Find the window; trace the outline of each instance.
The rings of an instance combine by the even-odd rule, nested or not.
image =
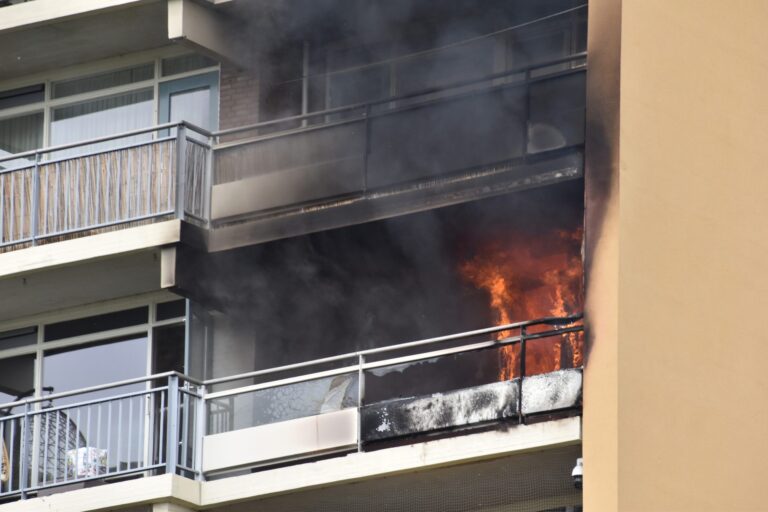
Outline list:
[[[183,119],[196,124],[217,128],[218,84],[218,71],[212,69],[219,65],[210,58],[195,54],[183,54],[139,62],[131,66],[107,70],[82,76],[52,80],[47,91],[43,83],[0,91],[0,158],[22,152],[150,127],[159,123],[167,116],[159,106],[165,100],[154,93],[157,89],[162,92],[167,84],[202,76],[215,77],[215,87],[178,94],[173,99],[175,109],[195,118]],[[153,135],[147,134],[59,152],[42,158],[56,158],[148,140]],[[0,161],[0,169],[30,166],[30,159]],[[71,76],[75,69],[63,71]]]
[[[37,397],[135,378],[141,378],[153,373],[171,370],[184,371],[186,367],[186,300],[166,301],[165,302],[87,316],[81,316],[69,319],[0,332],[0,405],[16,400],[21,395],[31,396],[37,391]],[[145,382],[134,385],[56,400],[56,406],[136,390],[144,390]],[[41,387],[35,390],[36,381]]]
[[[51,127],[51,145],[59,145],[128,131],[152,125],[153,103],[153,93],[151,89],[96,100],[88,102],[56,109],[53,112]],[[147,139],[149,135],[131,138],[134,139]],[[123,143],[136,141],[128,141],[124,139]]]
[[[153,79],[154,77],[154,63],[149,63],[127,69],[98,74],[87,77],[64,81],[54,82],[52,86],[52,98],[62,98],[74,95],[106,89],[113,87],[131,84]]]

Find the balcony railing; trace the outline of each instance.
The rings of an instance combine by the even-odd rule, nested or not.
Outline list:
[[[200,134],[207,140],[209,133],[182,121],[79,142],[0,157],[0,247],[22,244],[35,244],[41,241],[69,236],[88,231],[168,217],[202,219],[206,217],[208,155],[211,146],[200,140]]]
[[[580,176],[581,158],[578,152],[584,143],[585,53],[366,104],[354,105],[212,133],[182,121],[60,146],[0,157],[0,247],[24,246],[83,234],[110,227],[167,218],[189,218],[204,225],[221,224],[232,220],[353,198],[379,198],[443,186],[464,187],[474,179],[483,179],[500,172],[568,155],[569,160],[551,169],[552,180]],[[541,168],[517,177],[532,183]]]
[[[581,403],[581,368],[561,361],[547,372],[533,376],[525,368],[530,353],[540,343],[580,345],[583,328],[578,316],[535,320],[357,352],[201,382],[172,372],[0,405],[0,439],[4,453],[0,489],[0,498],[27,497],[51,488],[94,481],[106,482],[130,475],[172,473],[199,479],[233,470],[312,458],[334,452],[362,451],[376,441],[491,424],[501,421],[525,422],[540,415],[579,414]],[[516,364],[510,377],[499,378],[497,363],[511,353],[517,354]],[[451,368],[452,379],[445,381],[446,368]]]

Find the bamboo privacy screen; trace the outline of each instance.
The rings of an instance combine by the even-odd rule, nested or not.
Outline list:
[[[34,162],[28,167],[0,173],[0,246],[30,241],[34,238],[47,237],[170,214],[176,211],[176,180],[177,138],[166,138],[127,147],[54,160],[41,157],[38,167],[39,182],[35,184],[35,171]],[[185,140],[185,202],[189,212],[200,218],[204,217],[205,177],[208,147],[190,140]],[[35,201],[36,186],[39,198]]]

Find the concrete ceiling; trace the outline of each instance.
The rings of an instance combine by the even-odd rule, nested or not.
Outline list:
[[[159,0],[105,11],[86,16],[65,19],[57,23],[47,24],[0,32],[0,80],[23,76],[47,70],[154,48],[169,44],[167,26],[167,3]]]
[[[119,298],[141,293],[160,290],[160,265],[159,249],[150,249],[142,251],[98,260],[87,260],[81,263],[64,267],[55,267],[51,269],[19,276],[5,278],[0,280],[0,322],[46,312]]]

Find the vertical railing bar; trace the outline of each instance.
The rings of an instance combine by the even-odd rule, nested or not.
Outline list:
[[[365,356],[362,354],[358,354],[358,399],[357,436],[358,452],[363,452],[363,437],[362,422],[364,401],[365,389],[364,372]]]
[[[179,391],[178,378],[175,374],[168,377],[168,413],[167,436],[167,442],[166,473],[175,475],[178,458],[178,406]],[[179,129],[184,129],[181,125]]]
[[[155,143],[156,151],[153,151],[152,170],[152,175],[155,176],[155,211],[163,211],[160,207],[160,196],[162,180],[162,165],[158,165],[158,157],[162,163],[162,151],[165,143]]]
[[[99,189],[99,193],[96,197],[96,211],[100,212],[104,210],[104,222],[110,222],[110,210],[112,210],[112,205],[108,203],[112,195],[110,190],[112,187],[112,153],[108,153],[102,157],[106,162],[106,166],[107,174],[104,178],[104,206],[101,205],[101,186]],[[101,172],[97,172],[96,177],[100,185],[101,179]]]
[[[177,128],[177,134],[176,163],[175,167],[176,173],[176,213],[178,218],[183,220],[185,209],[185,198],[186,192],[185,188],[186,182],[186,127],[180,124]]]
[[[71,197],[70,199],[72,182],[72,160],[68,160],[64,162],[64,168],[67,170],[64,178],[65,185],[64,192],[64,213],[63,217],[64,229],[69,229],[71,225]]]
[[[91,433],[91,427],[92,413],[91,413],[93,405],[88,405],[86,415],[86,433],[84,441],[84,448],[87,453],[88,448],[92,446]],[[88,455],[87,459],[89,463],[92,459]],[[98,450],[98,446],[95,446],[96,450]],[[87,476],[91,476],[89,473]]]
[[[131,188],[133,184],[133,154],[130,150],[122,153],[117,157],[120,158],[121,166],[122,168],[122,162],[125,161],[125,172],[126,176],[125,183],[126,192],[123,204],[125,207],[125,215],[121,211],[120,220],[131,219],[131,208],[132,204],[131,197]]]
[[[101,186],[102,182],[101,175],[102,173],[97,169],[95,176],[95,185],[94,210],[94,217],[97,224],[101,217]],[[105,212],[104,217],[106,219],[108,215]],[[105,198],[109,194],[105,194]],[[106,205],[106,198],[105,203]]]
[[[193,448],[194,452],[194,467],[197,472],[196,476],[198,480],[203,480],[202,455],[202,440],[206,433],[206,422],[207,410],[205,398],[206,391],[206,387],[202,385],[198,387],[198,398],[196,398],[196,423],[194,439],[195,443]]]
[[[22,420],[20,455],[21,455],[19,463],[20,469],[20,483],[21,499],[26,499],[26,491],[28,484],[29,446],[28,448],[29,426],[29,419],[30,403],[26,402],[24,406],[24,413]]]
[[[164,144],[164,152],[165,154],[162,160],[165,169],[166,185],[166,204],[164,210],[170,210],[172,203],[172,190],[171,186],[173,182],[172,171],[174,164],[172,160],[173,151],[171,151],[172,144],[170,141]]]
[[[25,221],[27,215],[26,208],[26,173],[26,169],[22,171],[19,171],[20,183],[20,206],[19,229],[19,234],[21,239],[26,238],[25,229],[26,222]]]
[[[118,428],[117,437],[116,460],[116,470],[117,472],[121,471],[120,466],[121,447],[122,433],[122,406],[123,400],[121,399],[117,401],[118,409]]]
[[[146,214],[148,215],[152,213],[151,201],[152,195],[152,179],[154,175],[156,181],[156,177],[152,171],[153,167],[151,164],[152,155],[155,150],[155,144],[152,145],[144,147],[147,154],[146,157],[147,189],[146,192]]]
[[[44,434],[43,447],[43,469],[42,482],[44,487],[48,480],[48,467],[50,430],[51,413],[47,413],[43,412],[40,416],[41,420],[45,418]]]
[[[97,406],[96,429],[96,446],[98,450],[102,450],[101,438],[102,422],[101,420],[102,416],[103,403],[99,403]],[[97,469],[97,475],[101,476],[101,466],[99,465]],[[106,451],[108,457],[108,450],[104,450]],[[108,459],[106,462],[108,463]]]
[[[14,470],[15,463],[14,465],[15,458],[14,455],[16,452],[16,438],[15,433],[17,429],[12,423],[10,434],[10,449],[9,480],[12,484],[13,480]],[[20,419],[16,419],[11,421],[14,422],[21,424]],[[17,485],[21,486],[20,485],[20,478],[17,477]]]
[[[190,397],[188,393],[181,393],[181,405],[183,412],[183,417],[181,445],[181,455],[180,460],[183,465],[189,467],[187,456],[189,447],[188,441],[189,429],[189,419],[190,413],[189,409]]]
[[[106,474],[110,473],[110,455],[112,452],[111,439],[112,427],[113,429],[112,420],[112,408],[113,402],[109,401],[107,404],[107,444],[106,442],[107,450],[107,461]]]
[[[77,468],[80,458],[79,454],[80,446],[80,440],[82,428],[81,427],[81,415],[82,407],[76,407],[77,414],[76,412],[75,435],[74,434],[75,442],[75,462],[74,466],[75,472],[73,480],[77,480],[79,476],[77,472]]]
[[[164,443],[166,426],[164,424],[166,420],[165,409],[165,397],[166,393],[162,390],[160,393],[160,417],[159,426],[158,459],[158,463],[161,464],[167,460],[167,449],[166,452],[166,456],[163,458],[163,448],[165,447]]]
[[[69,443],[69,436],[71,419],[70,416],[70,408],[65,410],[60,410],[59,415],[64,414],[66,418],[65,430],[64,445],[64,453],[66,453],[70,450]],[[64,480],[65,482],[69,480],[69,470],[68,472],[66,457],[64,463],[65,468],[64,473]],[[61,418],[61,416],[58,417]]]
[[[32,207],[31,232],[32,244],[35,245],[39,229],[39,219],[40,199],[40,156],[39,152],[35,152],[34,158],[33,183],[33,188]]]
[[[85,166],[85,182],[84,205],[85,205],[84,212],[84,225],[97,224],[92,220],[91,213],[91,165],[92,159],[87,159]],[[100,159],[99,157],[95,157],[93,161],[95,165]]]
[[[143,153],[142,148],[137,148],[136,151],[137,151],[136,160],[138,161],[136,165],[137,182],[136,187],[136,203],[135,216],[141,216],[141,198],[143,197],[142,182],[143,182],[142,177],[142,155]]]
[[[133,435],[133,401],[134,401],[133,397],[128,397],[128,420],[127,427],[128,433],[127,438],[127,467],[126,469],[130,470],[131,468],[132,447]]]
[[[55,429],[56,431],[54,443],[54,461],[53,480],[54,484],[58,482],[59,474],[59,464],[60,466],[59,455],[60,451],[59,449],[60,445],[61,423],[60,419],[64,413],[61,411],[55,411]],[[65,470],[66,473],[66,467]]]
[[[120,155],[116,152],[113,152],[110,156],[110,162],[114,161],[116,168],[116,193],[114,194],[115,202],[114,216],[113,220],[116,221],[120,218],[121,214],[122,196],[121,190],[122,186],[122,168]]]
[[[527,330],[525,325],[520,328],[520,355],[519,370],[518,393],[518,401],[517,405],[518,411],[518,419],[519,423],[524,423],[523,408],[523,382],[526,370],[526,344],[527,346],[526,338]]]
[[[6,420],[0,420],[0,443],[4,443],[2,444],[5,445],[5,436],[4,438]],[[8,471],[7,476],[6,491],[10,491],[10,486],[12,482],[12,475],[10,472],[10,468],[6,466],[5,470]],[[3,491],[3,485],[4,481],[0,480],[0,493],[4,492]],[[9,460],[13,457],[12,451],[9,455]],[[10,464],[10,460],[8,461]]]
[[[4,221],[5,205],[5,180],[6,174],[2,174],[0,177],[0,243],[5,242],[5,225]]]
[[[60,166],[58,161],[53,165],[55,177],[53,192],[53,227],[54,231],[58,231],[62,228],[59,225],[59,190],[61,183],[61,171]]]
[[[10,214],[9,231],[9,237],[10,241],[14,241],[17,239],[14,235],[15,227],[15,213],[16,208],[15,181],[16,172],[9,174],[10,184],[10,203],[11,205],[9,213]]]
[[[366,192],[368,187],[368,178],[369,156],[371,148],[371,105],[367,104],[365,108],[364,143],[363,182],[363,192]]]
[[[530,137],[529,130],[531,129],[530,122],[530,90],[531,86],[530,81],[530,69],[526,69],[524,76],[525,90],[524,105],[523,103],[524,111],[523,117],[525,125],[523,131],[523,143],[522,154],[524,158],[528,156],[529,152],[529,141]]]
[[[87,165],[91,157],[85,157],[84,159],[80,159],[76,161],[74,194],[75,194],[74,222],[76,228],[84,227],[81,223],[80,214],[80,180],[81,170],[83,167],[83,160],[85,165]]]

